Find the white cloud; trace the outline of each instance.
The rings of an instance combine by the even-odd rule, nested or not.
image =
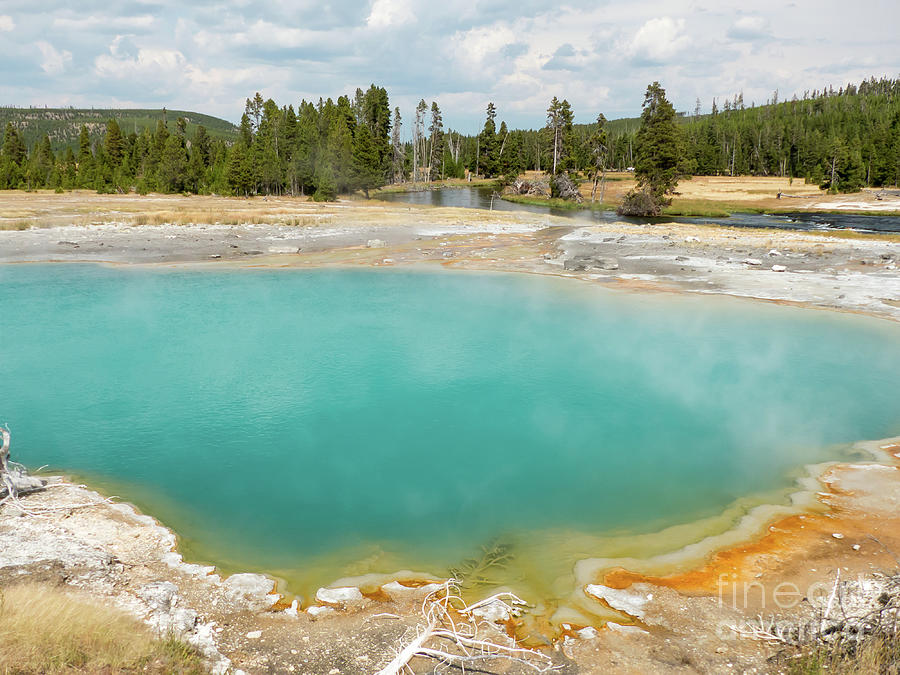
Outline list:
[[[897,76],[896,27],[900,21],[898,0],[872,0],[880,21],[873,22],[855,6],[841,3],[825,13],[814,11],[814,0],[700,1],[639,0],[627,3],[568,0],[557,8],[534,0],[442,0],[438,4],[405,0],[270,0],[266,4],[244,0],[219,0],[214,11],[210,2],[178,3],[173,0],[134,0],[124,3],[76,3],[82,11],[64,9],[62,1],[0,0],[0,58],[7,66],[0,85],[2,99],[23,104],[74,101],[96,106],[118,102],[198,110],[236,120],[243,109],[243,100],[258,89],[281,104],[349,93],[372,82],[385,87],[406,120],[420,98],[439,102],[447,126],[472,132],[481,128],[486,103],[491,99],[510,126],[541,126],[548,101],[554,96],[570,100],[578,122],[592,120],[600,110],[610,118],[635,115],[647,83],[658,78],[678,109],[691,109],[699,96],[707,110],[712,98],[744,92],[744,100],[762,102],[777,88],[786,99],[794,92],[876,76]],[[40,86],[33,85],[37,63],[43,68]]]
[[[670,60],[690,45],[690,39],[684,34],[685,20],[668,17],[652,18],[641,26],[627,45],[627,52],[634,60],[660,63]]]
[[[408,0],[374,0],[372,7],[366,22],[370,28],[384,28],[401,25],[413,22],[416,17],[411,4]]]
[[[769,28],[768,21],[761,17],[757,16],[745,16],[740,18],[732,24],[728,31],[727,35],[733,39],[742,40],[752,40],[767,36]]]
[[[458,61],[461,66],[481,75],[507,65],[504,59],[499,58],[503,50],[517,41],[517,35],[509,25],[498,23],[493,25],[475,28],[464,32],[458,32],[449,38],[448,45],[448,55]]]
[[[186,62],[184,55],[178,50],[151,48],[140,48],[135,55],[127,55],[122,52],[121,45],[122,36],[117,36],[110,45],[109,54],[98,55],[95,60],[95,72],[101,76],[121,79],[128,78],[148,78],[154,80],[158,80],[182,73]]]
[[[41,68],[48,74],[55,75],[62,73],[68,63],[72,62],[72,53],[66,50],[58,50],[49,43],[45,41],[39,41],[35,44],[41,52],[42,56]]]
[[[97,30],[110,31],[125,31],[151,28],[156,20],[152,15],[138,15],[136,16],[91,16],[76,18],[63,17],[54,19],[52,24],[54,28],[76,32]]]

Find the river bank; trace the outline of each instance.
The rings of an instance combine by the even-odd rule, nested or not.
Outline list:
[[[306,267],[313,266],[438,264],[448,268],[512,271],[567,276],[618,287],[722,294],[866,313],[896,320],[900,317],[900,237],[893,235],[853,236],[852,232],[817,232],[721,227],[681,223],[635,224],[620,222],[585,222],[523,211],[492,211],[350,201],[324,205],[291,198],[246,200],[209,197],[68,195],[3,193],[0,197],[0,211],[17,213],[45,226],[0,232],[0,262],[93,262],[117,264],[227,264],[241,266]]]
[[[122,265],[280,267],[439,265],[445,268],[523,272],[568,277],[630,291],[713,293],[867,314],[900,321],[899,243],[890,237],[847,238],[808,233],[676,225],[582,224],[551,216],[344,202],[322,206],[296,200],[227,200],[219,198],[103,197],[76,202],[39,195],[16,205],[51,214],[58,224],[81,218],[81,223],[0,233],[0,262],[88,262]],[[8,505],[0,511],[0,584],[27,577],[67,584],[115,601],[152,622],[178,621],[220,670],[232,667],[251,672],[371,672],[384,663],[418,622],[421,592],[397,583],[365,595],[347,591],[317,605],[350,611],[299,612],[270,592],[273,582],[255,575],[235,575],[224,581],[210,569],[181,563],[174,535],[126,506],[103,505],[40,521],[18,516]],[[754,582],[769,590],[789,581],[801,588],[820,581],[830,584],[836,569],[868,575],[893,566],[887,550],[897,550],[900,519],[900,480],[895,466],[876,469],[848,465],[829,468],[820,487],[822,511],[769,524],[769,533],[719,553],[704,570],[663,576],[632,566],[625,572],[599,571],[583,578],[589,601],[625,610],[637,628],[610,627],[593,632],[573,621],[548,652],[569,672],[623,672],[673,670],[689,666],[708,673],[730,668],[763,673],[773,648],[751,640],[736,640],[729,626],[749,622],[761,608],[759,598],[736,607],[720,602],[720,576],[734,583]],[[91,498],[91,493],[61,487],[28,497],[29,503],[56,507]],[[896,439],[877,444],[894,455]]]

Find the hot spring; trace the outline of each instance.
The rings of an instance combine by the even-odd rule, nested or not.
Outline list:
[[[882,320],[722,298],[617,292],[574,281],[521,275],[383,270],[255,270],[127,269],[74,265],[18,265],[0,267],[0,419],[13,430],[13,457],[32,467],[48,464],[134,503],[177,532],[187,559],[214,563],[226,570],[261,571],[281,578],[303,597],[340,578],[409,570],[432,575],[456,574],[484,590],[505,584],[536,603],[572,592],[574,563],[585,558],[654,556],[728,530],[756,504],[787,504],[806,465],[845,457],[848,443],[900,434],[900,327]]]

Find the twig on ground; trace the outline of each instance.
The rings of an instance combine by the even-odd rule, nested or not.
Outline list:
[[[376,675],[398,675],[409,667],[410,662],[417,656],[435,659],[446,665],[457,666],[464,670],[480,662],[502,659],[523,665],[540,674],[556,670],[550,657],[538,651],[515,646],[511,639],[511,644],[503,644],[489,637],[480,637],[479,632],[480,625],[489,623],[477,620],[475,610],[499,603],[504,611],[515,612],[516,608],[527,603],[511,593],[500,593],[469,606],[461,597],[456,579],[450,579],[423,599],[422,614],[425,623],[416,628],[416,637],[400,650],[392,661],[379,671]],[[434,643],[441,643],[443,647],[429,646]]]

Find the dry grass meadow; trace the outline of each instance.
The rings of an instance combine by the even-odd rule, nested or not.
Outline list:
[[[0,675],[35,675],[49,673],[101,673],[108,675],[115,673],[175,673],[190,674],[206,672],[199,656],[192,648],[174,639],[155,639],[143,624],[120,611],[85,600],[71,593],[49,585],[28,583],[0,588]]]

